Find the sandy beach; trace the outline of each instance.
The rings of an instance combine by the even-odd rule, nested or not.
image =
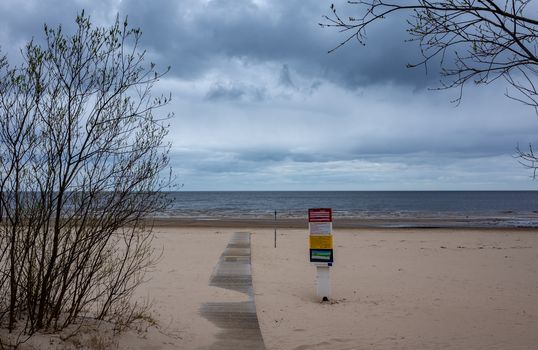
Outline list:
[[[332,277],[333,298],[331,304],[321,304],[315,297],[314,270],[305,259],[307,250],[305,230],[282,231],[278,236],[277,249],[273,249],[270,231],[256,232],[254,240],[253,264],[257,306],[266,345],[270,349],[534,349],[538,341],[538,303],[537,252],[538,236],[533,231],[440,230],[335,230],[334,235],[336,254]]]
[[[221,330],[200,314],[200,305],[210,302],[245,301],[245,294],[207,285],[220,255],[234,232],[251,231],[253,286],[258,317],[265,345],[269,349],[534,349],[538,341],[538,236],[535,231],[519,229],[338,229],[334,230],[335,264],[331,271],[332,297],[330,302],[321,304],[315,295],[315,269],[308,261],[308,229],[280,228],[277,234],[277,248],[273,248],[274,230],[261,227],[242,227],[239,223],[236,227],[157,227],[154,245],[163,254],[156,268],[148,274],[148,280],[136,293],[140,302],[149,301],[151,306],[147,319],[119,337],[101,332],[98,337],[109,337],[104,346],[123,349],[209,349]],[[87,344],[82,338],[95,337],[84,333],[69,342]],[[53,341],[48,348],[56,348]]]

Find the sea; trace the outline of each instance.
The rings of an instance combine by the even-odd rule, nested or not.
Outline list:
[[[359,222],[362,220],[372,226],[395,227],[416,227],[433,225],[438,226],[511,227],[538,227],[538,191],[196,191],[168,192],[171,202],[170,208],[161,214],[165,217],[187,218],[199,220],[238,219],[277,218],[306,218],[308,208],[332,208],[334,221],[341,219],[354,219]]]

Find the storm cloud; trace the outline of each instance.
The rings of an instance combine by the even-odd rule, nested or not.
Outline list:
[[[406,69],[406,64],[420,61],[417,43],[406,42],[405,17],[393,17],[370,29],[366,46],[353,42],[328,54],[344,37],[342,33],[317,25],[330,10],[330,1],[278,0],[155,0],[77,1],[29,0],[24,2],[4,1],[0,4],[0,47],[13,63],[20,59],[20,50],[29,39],[41,40],[43,24],[60,25],[67,31],[72,30],[75,17],[83,8],[97,25],[108,25],[118,16],[128,16],[129,25],[142,28],[142,46],[148,58],[163,69],[171,65],[171,69],[154,92],[172,93],[173,101],[162,112],[174,112],[169,138],[172,143],[172,165],[180,184],[191,190],[284,190],[511,189],[533,189],[535,184],[513,156],[518,143],[525,147],[538,133],[538,121],[533,110],[505,97],[506,86],[500,81],[485,87],[466,86],[459,106],[449,102],[459,95],[457,90],[433,91],[439,84],[439,67],[434,62],[427,68]],[[356,7],[341,1],[334,3],[342,13],[353,16]]]

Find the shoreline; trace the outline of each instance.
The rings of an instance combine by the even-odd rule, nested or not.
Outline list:
[[[464,230],[473,229],[496,230],[530,230],[538,228],[538,223],[527,224],[520,218],[497,218],[474,217],[470,218],[334,218],[333,229],[374,229],[378,230],[393,229],[445,229]],[[277,219],[254,217],[215,217],[207,218],[185,217],[156,217],[148,220],[157,228],[254,228],[298,229],[303,228],[308,228],[308,222],[306,218],[277,218]]]

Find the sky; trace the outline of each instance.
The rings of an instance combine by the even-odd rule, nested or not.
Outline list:
[[[171,71],[157,84],[154,93],[172,93],[172,102],[161,113],[174,112],[169,133],[171,164],[178,185],[186,190],[535,190],[538,184],[514,156],[518,144],[524,148],[538,137],[538,117],[534,110],[506,97],[507,86],[501,81],[485,86],[465,86],[461,103],[451,103],[459,95],[457,90],[439,90],[439,67],[434,63],[425,68],[408,69],[405,65],[420,60],[417,44],[407,42],[405,17],[396,16],[371,27],[365,46],[352,42],[332,53],[327,53],[345,37],[336,30],[318,26],[330,12],[331,1],[278,0],[26,0],[1,0],[0,5],[0,49],[13,63],[20,59],[20,50],[30,39],[41,40],[43,23],[53,26],[61,25],[69,33],[76,16],[83,8],[96,25],[110,25],[117,15],[128,18],[130,25],[142,29],[141,45],[149,59],[163,69],[171,65]],[[351,16],[357,13],[357,8],[342,1],[333,1],[341,13]]]

